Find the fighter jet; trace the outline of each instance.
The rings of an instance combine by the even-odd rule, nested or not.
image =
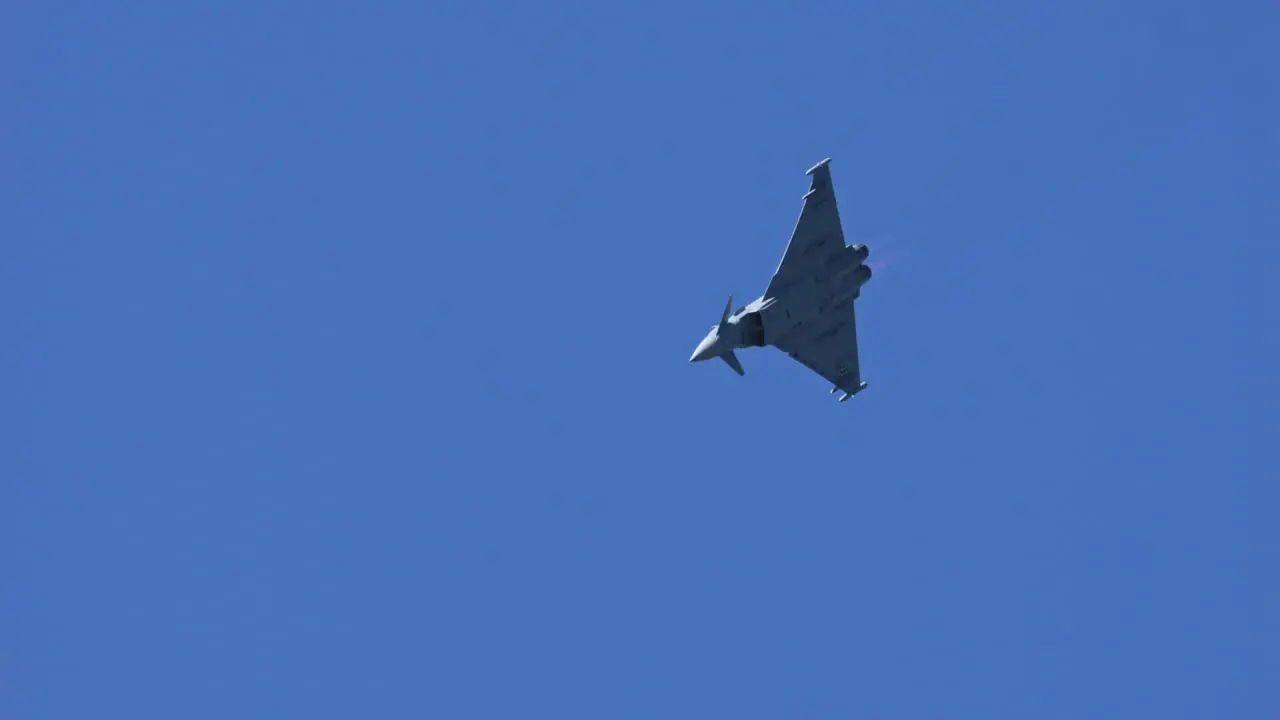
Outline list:
[[[868,386],[860,376],[854,305],[862,286],[872,277],[871,269],[864,264],[870,250],[863,244],[846,246],[836,204],[828,157],[807,170],[811,186],[803,198],[802,210],[782,258],[763,295],[731,313],[731,295],[718,324],[712,327],[691,356],[690,363],[719,357],[741,376],[745,372],[734,351],[741,348],[774,346],[833,384],[832,393],[843,392],[839,402],[846,401]]]

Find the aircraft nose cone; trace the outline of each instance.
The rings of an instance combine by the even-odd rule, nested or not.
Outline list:
[[[689,362],[695,362],[707,359],[714,355],[714,348],[717,338],[714,334],[710,334],[702,340],[690,358]]]

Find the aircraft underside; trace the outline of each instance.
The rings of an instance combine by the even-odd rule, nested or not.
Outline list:
[[[846,245],[830,176],[829,160],[824,160],[808,170],[811,181],[799,218],[783,257],[762,297],[731,314],[732,297],[726,305],[719,324],[713,326],[689,360],[693,362],[719,357],[740,375],[745,373],[733,349],[773,345],[832,384],[832,392],[844,391],[841,401],[847,400],[867,386],[861,379],[854,302],[873,273],[864,263],[870,252],[866,245]]]

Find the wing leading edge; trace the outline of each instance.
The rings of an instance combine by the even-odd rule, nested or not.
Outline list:
[[[802,282],[812,277],[812,271],[831,255],[844,247],[844,239],[832,182],[829,157],[816,164],[806,172],[810,179],[810,190],[804,195],[802,209],[784,254],[766,290],[766,297],[776,296],[784,287]]]

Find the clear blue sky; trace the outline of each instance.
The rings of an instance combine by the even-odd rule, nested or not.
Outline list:
[[[133,2],[13,2],[0,11],[3,383],[0,470],[0,715],[9,719],[490,718],[1260,719],[1280,717],[1280,333],[1280,179],[1279,8],[1272,2],[572,2]],[[858,304],[866,393],[839,405],[822,380],[771,349],[742,353],[747,375],[686,360],[731,293],[743,303],[760,293],[786,245],[813,162],[829,156],[848,241],[870,243],[877,273]]]

